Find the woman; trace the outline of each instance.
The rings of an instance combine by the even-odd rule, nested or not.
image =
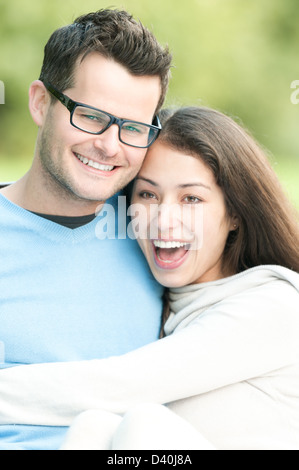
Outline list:
[[[186,108],[166,115],[162,135],[150,150],[134,184],[131,209],[136,236],[156,279],[168,288],[169,301],[164,316],[164,339],[120,357],[86,362],[26,366],[1,372],[0,391],[0,423],[10,422],[68,426],[77,415],[90,409],[100,410],[83,413],[75,422],[65,448],[71,448],[83,438],[87,426],[89,441],[96,437],[98,448],[157,449],[154,438],[158,437],[162,449],[187,448],[186,441],[194,448],[237,449],[299,449],[299,240],[297,216],[286,199],[275,175],[262,151],[248,134],[229,118],[215,111],[202,108]],[[4,397],[12,397],[15,406],[3,405]],[[101,435],[100,422],[106,432]],[[142,402],[151,404],[141,408]]]

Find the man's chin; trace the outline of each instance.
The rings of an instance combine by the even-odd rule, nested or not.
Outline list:
[[[86,187],[88,186],[82,187],[72,188],[72,193],[74,197],[78,201],[94,204],[104,204],[107,200],[111,199],[114,195],[120,192],[127,184],[119,184],[114,186],[110,188],[101,187],[101,183],[99,182],[96,188]]]

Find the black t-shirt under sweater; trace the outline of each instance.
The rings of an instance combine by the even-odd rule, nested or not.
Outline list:
[[[96,215],[94,214],[84,216],[74,217],[60,216],[44,214],[33,212],[36,215],[42,217],[60,225],[64,226],[71,229],[75,229],[85,225],[89,223],[93,220],[95,219]]]

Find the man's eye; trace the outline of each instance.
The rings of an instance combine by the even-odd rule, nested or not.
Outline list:
[[[86,118],[90,120],[94,120],[97,121],[99,120],[98,116],[92,115],[85,115]]]
[[[148,129],[144,127],[140,126],[137,125],[132,123],[127,123],[129,124],[123,125],[122,130],[124,132],[128,134],[137,134],[142,135],[147,133],[148,131]]]
[[[102,122],[103,122],[103,118],[101,116],[90,114],[82,114],[81,117],[91,121]]]
[[[81,119],[83,122],[83,120],[96,123],[105,124],[107,120],[105,116],[102,115],[97,113],[93,113],[86,111],[81,111],[80,114],[77,110],[76,117],[77,119]]]

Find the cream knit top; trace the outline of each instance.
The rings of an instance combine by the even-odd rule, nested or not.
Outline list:
[[[171,314],[165,328],[168,337],[125,355],[102,360],[24,366],[0,371],[0,424],[28,424],[68,426],[80,412],[96,408],[122,414],[135,404],[147,402],[165,404],[190,422],[218,449],[299,449],[299,274],[278,266],[260,266],[228,278],[209,283],[188,286],[171,290]]]

